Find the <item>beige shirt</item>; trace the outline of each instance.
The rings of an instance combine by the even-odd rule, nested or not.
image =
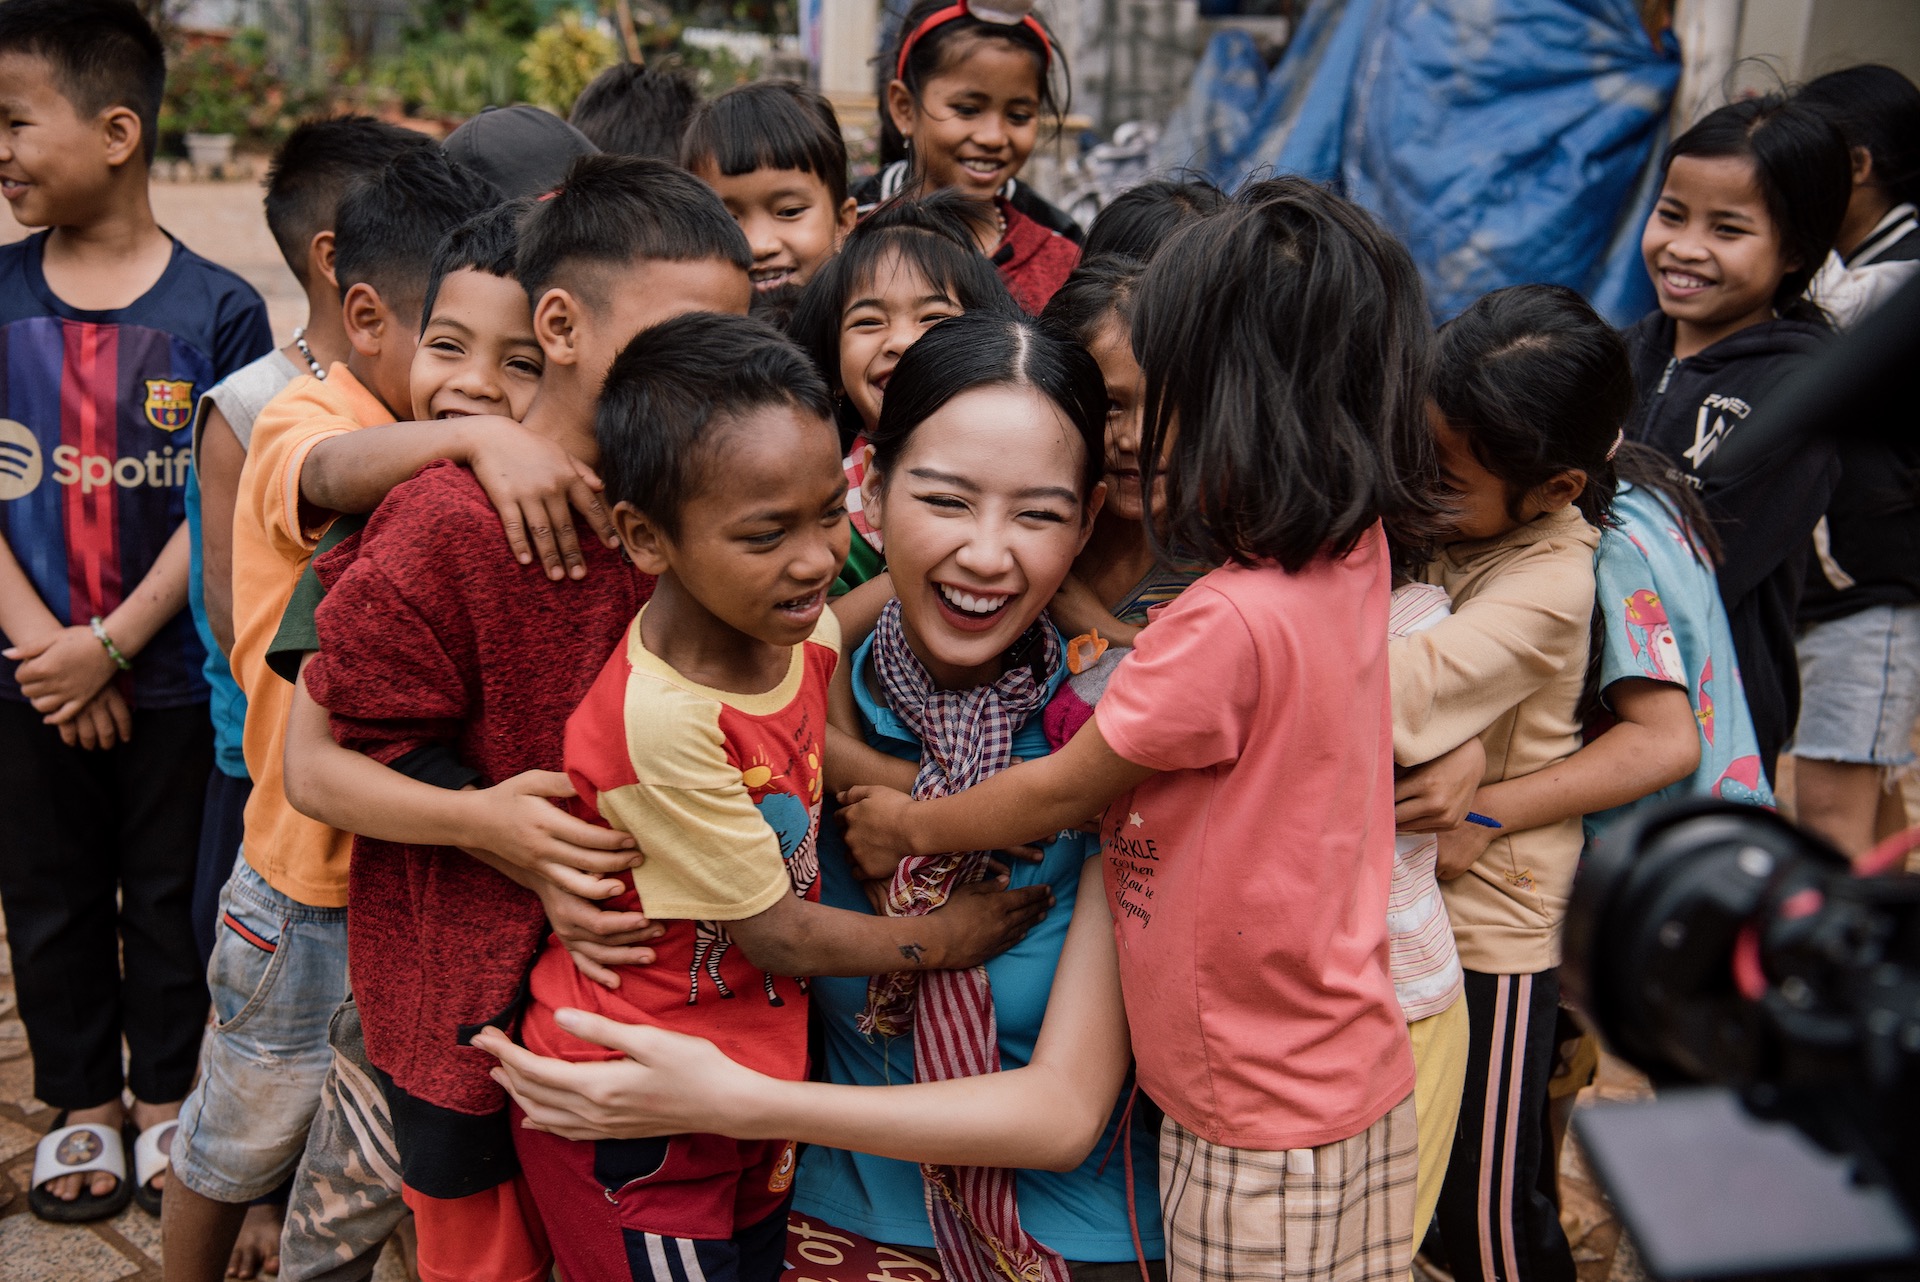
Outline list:
[[[1586,673],[1595,590],[1593,561],[1600,535],[1573,507],[1538,519],[1497,539],[1448,546],[1427,570],[1425,578],[1446,588],[1455,614],[1432,627],[1392,642],[1389,651],[1396,761],[1404,765],[1426,762],[1477,736],[1487,753],[1485,784],[1523,776],[1562,760],[1581,746],[1577,707]],[[1560,929],[1583,841],[1578,817],[1522,832],[1503,832],[1466,874],[1441,884],[1463,966],[1482,973],[1523,974],[1553,969],[1561,959]]]

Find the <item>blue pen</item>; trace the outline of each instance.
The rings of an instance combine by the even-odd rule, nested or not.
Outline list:
[[[1500,829],[1504,827],[1499,820],[1471,811],[1466,816],[1466,821],[1484,827],[1492,829]]]

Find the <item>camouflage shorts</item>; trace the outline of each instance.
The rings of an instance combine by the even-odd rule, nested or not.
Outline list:
[[[362,1282],[370,1277],[383,1245],[409,1213],[401,1198],[400,1162],[388,1105],[367,1058],[358,1010],[350,995],[336,1010],[328,1030],[332,1055],[319,1104],[291,1190],[281,1248],[279,1277],[285,1282]]]

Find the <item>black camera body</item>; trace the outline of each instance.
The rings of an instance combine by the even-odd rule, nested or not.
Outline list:
[[[1595,1165],[1654,1271],[1663,1276],[1766,1274],[1820,1267],[1906,1267],[1920,1258],[1920,879],[1899,874],[1858,876],[1844,856],[1767,810],[1713,800],[1690,800],[1662,806],[1624,821],[1597,843],[1576,881],[1567,919],[1565,987],[1614,1050],[1654,1078],[1665,1116],[1626,1118],[1634,1107],[1589,1109],[1576,1123]],[[1703,1179],[1713,1204],[1675,1209]],[[1718,1083],[1720,1094],[1668,1089],[1686,1083]],[[1745,1109],[1728,1108],[1728,1090]]]

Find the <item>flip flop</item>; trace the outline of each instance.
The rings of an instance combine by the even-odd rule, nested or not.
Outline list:
[[[33,1214],[45,1221],[57,1223],[87,1223],[110,1218],[124,1209],[132,1198],[132,1185],[127,1177],[124,1133],[99,1122],[66,1126],[67,1111],[57,1115],[53,1128],[36,1146],[28,1200]],[[103,1198],[86,1189],[72,1202],[53,1197],[45,1186],[55,1178],[103,1171],[116,1177],[114,1190]]]
[[[134,1171],[133,1200],[142,1210],[155,1217],[160,1216],[164,1190],[152,1187],[151,1181],[170,1170],[170,1151],[175,1133],[178,1129],[178,1119],[170,1119],[139,1133],[134,1146]]]

